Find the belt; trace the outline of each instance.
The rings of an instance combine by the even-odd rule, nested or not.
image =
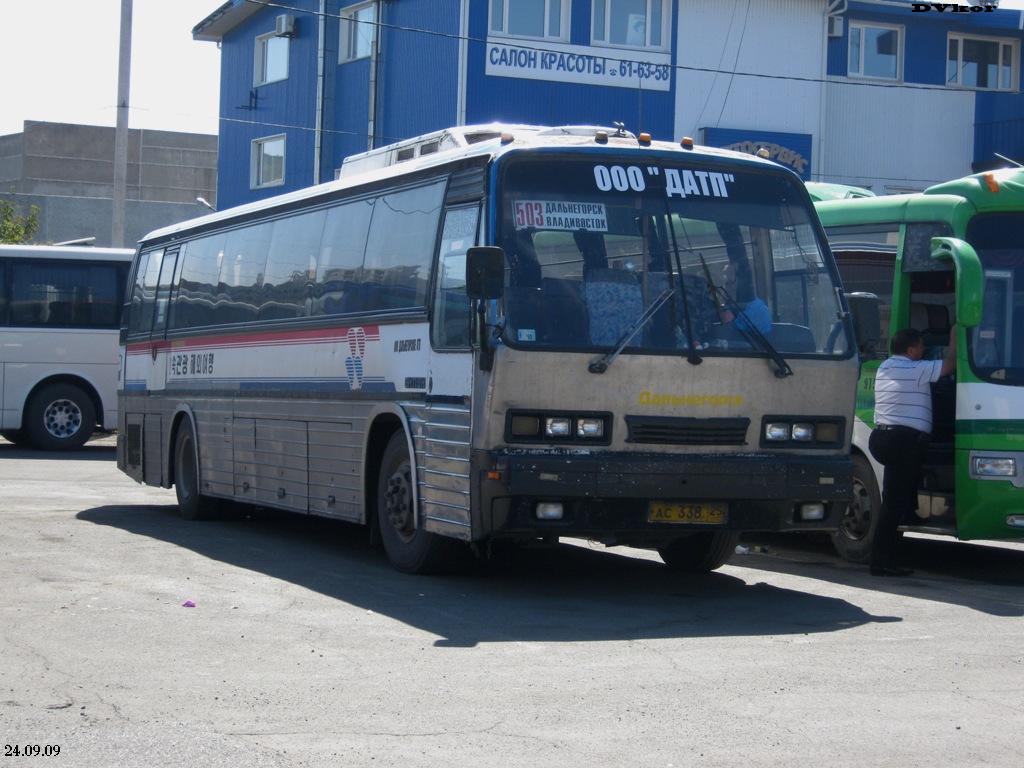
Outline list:
[[[903,425],[876,424],[875,429],[883,431],[903,431],[918,434],[928,434],[919,430]]]

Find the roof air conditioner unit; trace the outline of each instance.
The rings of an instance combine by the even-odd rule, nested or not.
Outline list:
[[[843,16],[828,16],[827,32],[828,38],[840,38],[843,34]]]
[[[285,36],[289,37],[294,34],[295,24],[295,20],[294,16],[286,14],[281,14],[276,17],[275,22],[275,36]]]

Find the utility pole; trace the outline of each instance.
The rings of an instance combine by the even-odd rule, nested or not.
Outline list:
[[[127,176],[128,135],[132,22],[132,0],[121,0],[120,40],[119,55],[117,107],[114,156],[114,181],[111,243],[113,247],[124,247],[125,233],[125,207]]]

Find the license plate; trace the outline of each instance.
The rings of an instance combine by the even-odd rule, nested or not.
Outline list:
[[[657,501],[649,503],[648,523],[709,524],[724,524],[727,520],[727,504],[719,502],[683,503],[672,503]]]

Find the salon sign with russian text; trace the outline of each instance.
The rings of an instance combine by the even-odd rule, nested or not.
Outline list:
[[[528,42],[518,45],[506,38],[488,38],[486,54],[486,75],[504,77],[630,88],[657,91],[669,91],[672,71],[671,53],[610,49],[555,43],[544,41]]]

